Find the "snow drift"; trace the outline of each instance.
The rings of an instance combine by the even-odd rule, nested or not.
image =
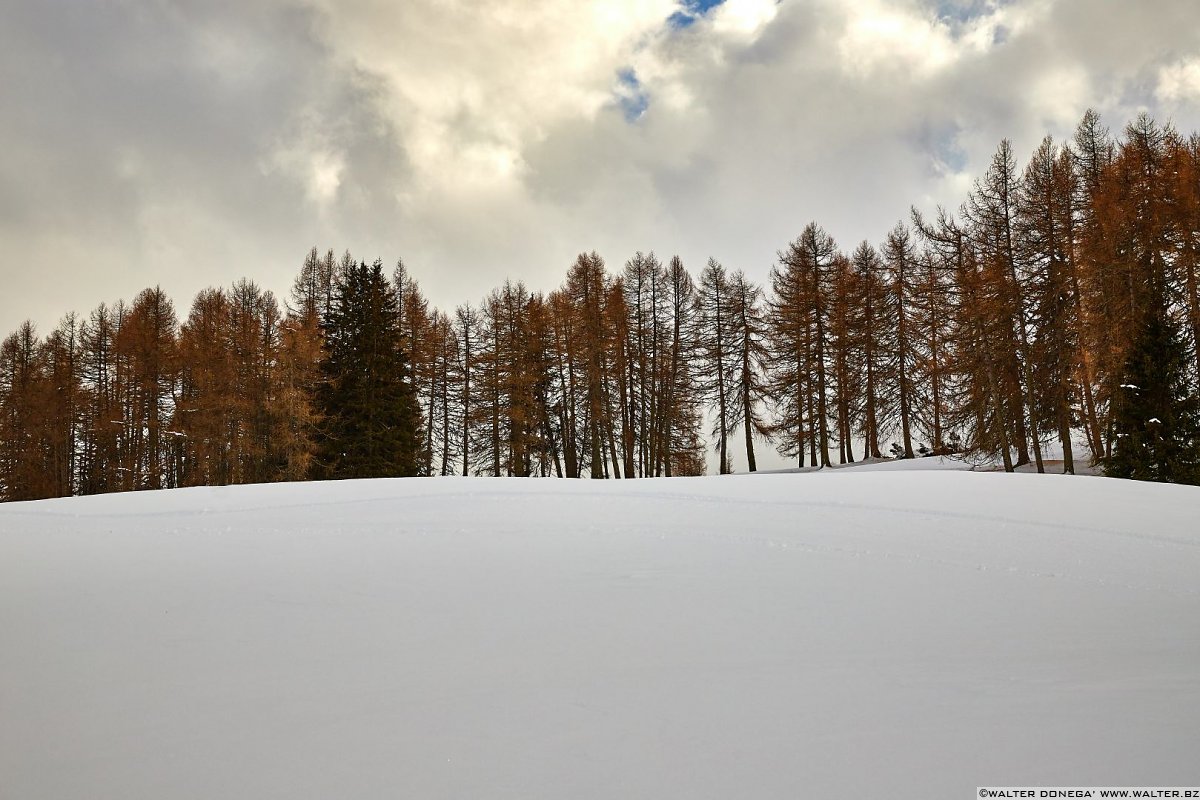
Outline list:
[[[0,506],[0,796],[18,798],[639,797],[968,797],[979,785],[1186,785],[1200,778],[1200,489],[1054,476],[846,470],[821,474],[612,482],[479,479],[365,481],[183,490]]]

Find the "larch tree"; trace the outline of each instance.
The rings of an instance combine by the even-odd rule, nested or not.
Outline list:
[[[231,310],[228,295],[222,289],[205,289],[198,294],[180,331],[178,346],[180,368],[180,383],[173,411],[172,429],[181,433],[183,438],[177,465],[178,481],[180,486],[226,485],[235,481],[234,453],[239,415],[237,405],[235,366],[231,346]]]
[[[655,465],[655,475],[675,476],[703,474],[705,470],[704,447],[701,431],[703,414],[698,383],[696,352],[698,346],[694,338],[696,289],[694,281],[679,257],[675,255],[668,265],[666,286],[669,333],[666,348],[662,396],[662,410],[658,444],[659,463]]]
[[[810,389],[813,374],[812,359],[810,313],[806,303],[808,275],[797,260],[787,259],[781,251],[778,264],[770,272],[771,293],[767,306],[767,323],[769,332],[770,386],[775,412],[772,434],[782,455],[796,458],[798,467],[804,467],[806,447],[811,436]]]
[[[40,499],[52,496],[52,478],[49,473],[42,433],[41,405],[45,384],[43,365],[40,358],[40,343],[32,322],[26,321],[0,344],[0,489],[5,500],[14,501]]]
[[[1164,276],[1175,259],[1177,237],[1173,227],[1174,220],[1168,144],[1174,139],[1174,132],[1160,127],[1145,113],[1126,127],[1123,139],[1113,147],[1111,158],[1097,173],[1086,239],[1086,282],[1096,325],[1102,329],[1094,334],[1098,380],[1096,398],[1102,414],[1106,459],[1111,458],[1116,436],[1114,416],[1129,353],[1151,300],[1149,286],[1161,286],[1170,304],[1173,288]],[[1089,164],[1081,166],[1086,177]]]
[[[51,495],[57,497],[71,496],[76,493],[78,485],[79,430],[81,419],[81,374],[79,324],[75,313],[70,313],[62,319],[56,329],[47,336],[41,347],[45,385],[42,400],[43,435],[45,443]]]
[[[733,389],[738,369],[738,360],[734,345],[729,279],[725,268],[712,257],[701,272],[696,297],[695,323],[698,364],[702,390],[711,403],[715,403],[712,429],[713,447],[718,456],[718,473],[723,475],[732,472],[728,450],[728,441],[735,424]]]
[[[661,443],[658,433],[662,426],[665,357],[663,352],[668,323],[667,271],[652,252],[648,255],[638,252],[626,263],[623,276],[624,304],[628,312],[626,324],[628,347],[628,366],[630,441],[630,452],[636,464],[635,475],[654,475]]]
[[[816,371],[815,382],[812,386],[810,418],[814,421],[814,440],[818,448],[813,460],[822,467],[831,467],[828,402],[829,398],[832,349],[830,345],[829,321],[831,288],[838,251],[835,242],[823,228],[814,222],[809,224],[785,254],[787,260],[794,263],[807,277],[804,284],[806,290],[802,300],[810,320],[811,362]]]
[[[122,424],[119,419],[121,405],[116,367],[116,343],[120,313],[116,314],[105,304],[100,304],[80,326],[80,405],[79,493],[87,495],[115,491],[119,488],[117,468],[121,465],[118,448]]]
[[[460,378],[458,369],[459,343],[453,323],[444,312],[437,310],[431,316],[430,334],[431,342],[431,401],[429,413],[429,429],[434,433],[428,446],[431,452],[436,452],[437,473],[443,476],[453,474],[455,467],[454,461],[458,454],[459,414],[459,392],[457,384]]]
[[[857,329],[854,336],[861,387],[861,410],[855,430],[863,442],[863,458],[882,458],[880,442],[892,430],[894,415],[894,395],[889,389],[895,382],[895,361],[892,356],[896,319],[894,294],[890,291],[884,264],[875,248],[864,240],[854,252],[851,261],[854,277],[853,287],[855,295],[853,304],[858,312],[851,322]]]
[[[499,474],[518,477],[527,477],[534,473],[534,461],[539,456],[542,445],[541,413],[537,402],[536,387],[541,377],[536,374],[538,359],[534,358],[537,341],[530,339],[527,316],[531,298],[523,283],[505,282],[504,287],[493,291],[485,304],[485,322],[492,330],[487,338],[494,346],[494,425],[495,471]]]
[[[1186,322],[1187,339],[1192,354],[1191,371],[1194,379],[1200,384],[1200,135],[1194,134],[1186,140],[1175,136],[1170,143],[1170,162],[1169,173],[1175,176],[1172,226],[1178,238],[1176,255],[1172,262],[1172,279],[1179,295]]]
[[[1044,471],[1040,439],[1036,426],[1032,425],[1031,387],[1033,383],[1033,366],[1028,319],[1027,294],[1016,234],[1014,230],[1021,187],[1011,143],[1003,139],[984,177],[976,181],[964,210],[972,243],[994,290],[990,300],[997,305],[995,317],[1006,321],[1012,332],[994,340],[1001,348],[1006,339],[1012,345],[997,352],[1002,361],[1003,388],[1009,395],[1007,406],[1014,419],[1014,441],[1017,451],[1017,467],[1029,462],[1029,444],[1032,440],[1034,458],[1039,473]]]
[[[316,405],[316,394],[321,379],[320,362],[322,349],[319,322],[307,316],[302,317],[290,312],[281,324],[279,353],[274,377],[277,420],[275,450],[278,460],[278,478],[289,481],[302,480],[311,473],[316,452],[316,443],[321,421]]]
[[[605,478],[608,474],[606,451],[612,427],[607,379],[608,365],[608,333],[605,328],[605,308],[609,286],[604,271],[604,261],[595,252],[580,254],[568,272],[563,292],[571,300],[572,314],[576,319],[572,327],[573,337],[567,346],[579,363],[583,386],[585,443],[587,448],[587,463],[591,478]]]
[[[827,292],[830,380],[840,464],[851,463],[855,461],[852,448],[853,435],[863,390],[859,339],[862,334],[862,326],[857,320],[862,311],[858,304],[859,294],[856,285],[858,278],[850,258],[838,252],[833,259]]]
[[[1116,250],[1112,229],[1114,195],[1111,185],[1111,172],[1116,153],[1115,142],[1095,111],[1088,109],[1076,130],[1072,142],[1072,161],[1075,189],[1074,204],[1078,211],[1076,270],[1080,286],[1080,325],[1084,378],[1090,385],[1093,411],[1091,420],[1093,459],[1100,462],[1110,453],[1110,398],[1123,370],[1121,338],[1126,326],[1121,324],[1120,299],[1123,295],[1113,285],[1114,270],[1108,269]]]
[[[1026,270],[1030,299],[1029,323],[1032,340],[1029,351],[1031,362],[1031,422],[1037,429],[1053,431],[1058,437],[1063,454],[1065,473],[1075,473],[1072,437],[1073,421],[1078,417],[1077,388],[1081,372],[1078,294],[1073,274],[1074,231],[1073,188],[1074,177],[1069,159],[1063,159],[1048,136],[1034,154],[1025,171],[1020,185],[1016,234],[1021,262]]]
[[[916,416],[929,443],[926,454],[944,455],[948,452],[947,437],[948,403],[952,378],[948,353],[949,330],[952,316],[952,291],[950,286],[953,264],[946,261],[942,252],[938,248],[927,247],[918,252],[916,279],[917,291],[913,299],[918,323],[914,338],[917,343],[918,361],[918,407]]]
[[[131,481],[129,488],[160,489],[172,485],[171,455],[175,444],[166,442],[170,435],[178,368],[177,337],[178,324],[173,304],[159,286],[142,291],[135,299],[121,326],[116,345],[125,365],[126,399],[124,428],[128,443],[127,458],[123,466]]]
[[[913,446],[913,430],[916,413],[915,407],[917,395],[918,352],[916,344],[918,323],[914,298],[917,291],[917,255],[908,227],[900,223],[888,234],[882,249],[884,263],[888,272],[887,284],[891,295],[890,309],[895,319],[889,327],[894,337],[891,344],[894,362],[895,382],[892,389],[901,439],[900,456],[911,459],[916,455]]]
[[[761,288],[750,282],[742,270],[736,270],[728,280],[729,337],[734,358],[734,377],[729,398],[733,416],[731,420],[734,426],[741,426],[744,433],[748,472],[758,471],[754,448],[754,437],[769,438],[769,423],[764,414],[764,407],[768,400],[767,372],[768,354],[764,340],[765,332]]]
[[[430,327],[432,321],[428,302],[422,293],[419,285],[402,260],[398,260],[393,272],[393,283],[396,295],[398,327],[401,339],[401,346],[408,360],[411,380],[414,387],[425,426],[418,437],[418,474],[426,475],[432,474],[434,416],[432,412],[433,398],[436,392]]]
[[[287,423],[280,417],[277,403],[278,393],[275,377],[281,342],[281,311],[273,293],[263,290],[249,279],[241,279],[230,288],[230,341],[235,378],[234,393],[238,396],[237,411],[239,426],[234,454],[235,480],[239,482],[267,482],[277,480],[282,458],[278,450],[281,428]]]
[[[625,293],[622,279],[618,277],[610,283],[605,300],[604,319],[608,356],[607,382],[612,388],[611,392],[616,405],[608,433],[614,478],[635,478],[635,465],[633,411],[630,398],[631,377],[633,372],[633,363],[629,357],[630,341],[628,322],[628,311],[625,304]]]
[[[478,405],[476,401],[478,386],[474,381],[479,369],[479,342],[481,338],[479,313],[470,304],[462,304],[455,309],[454,332],[458,346],[456,367],[459,378],[457,385],[458,393],[457,399],[461,466],[461,475],[465,477],[470,474],[476,436]]]
[[[554,337],[551,319],[551,307],[544,295],[534,294],[529,299],[523,324],[526,368],[528,372],[534,418],[532,425],[537,433],[532,437],[535,442],[536,469],[534,473],[541,476],[555,475],[563,478],[563,462],[561,454],[561,434],[557,427],[557,416],[554,407],[560,394],[556,386],[556,358],[554,352]]]
[[[554,416],[561,440],[564,474],[568,479],[581,477],[581,443],[583,439],[581,420],[585,415],[581,408],[581,395],[579,381],[579,361],[576,354],[577,341],[576,328],[577,318],[573,304],[568,294],[562,289],[551,293],[546,300],[548,330],[546,346],[550,367],[551,412]]]
[[[493,292],[482,304],[480,310],[480,336],[478,340],[477,363],[478,367],[475,383],[479,399],[477,410],[481,430],[481,447],[476,450],[480,473],[498,477],[504,475],[504,383],[505,379],[501,336],[503,329],[501,302],[498,290]]]

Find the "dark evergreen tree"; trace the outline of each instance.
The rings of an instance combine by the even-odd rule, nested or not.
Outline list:
[[[1123,380],[1114,398],[1113,421],[1116,440],[1105,471],[1111,476],[1172,483],[1200,483],[1200,399],[1188,384],[1186,350],[1176,323],[1161,302],[1149,306],[1127,356]]]
[[[333,303],[323,327],[326,357],[322,365],[323,381],[318,392],[318,404],[324,420],[321,448],[313,471],[316,478],[363,478],[417,475],[420,414],[399,326],[396,294],[383,272],[381,260],[369,266],[364,262],[342,271],[338,276]]]

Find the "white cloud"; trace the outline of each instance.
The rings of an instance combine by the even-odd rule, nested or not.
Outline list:
[[[336,201],[346,167],[345,154],[335,149],[330,142],[321,137],[300,137],[292,142],[282,144],[274,150],[260,168],[265,172],[277,171],[287,176],[301,186],[308,201],[323,209]]]
[[[1165,65],[1159,69],[1155,95],[1159,101],[1173,106],[1183,103],[1200,103],[1200,58],[1186,59],[1169,65]]]
[[[903,80],[926,76],[952,63],[959,57],[960,45],[955,41],[949,26],[927,13],[898,4],[872,0],[847,4],[843,33],[838,42],[838,51],[843,68],[858,77],[871,77],[882,70]]]
[[[489,3],[433,2],[384,3],[373,0],[340,0],[322,5],[324,29],[334,50],[349,54],[358,68],[382,78],[382,101],[401,134],[420,178],[430,191],[450,192],[513,189],[522,172],[522,151],[564,121],[592,118],[613,101],[613,77],[632,61],[644,38],[657,32],[677,6],[672,0],[601,0],[583,3],[567,0],[532,3],[521,0],[501,0]]]
[[[710,12],[712,30],[719,34],[731,34],[747,37],[752,37],[757,34],[776,17],[778,9],[778,0],[727,0]]]

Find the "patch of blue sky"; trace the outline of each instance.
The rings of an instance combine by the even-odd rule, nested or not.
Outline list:
[[[690,26],[696,21],[696,17],[688,13],[677,11],[667,18],[667,23],[669,27],[676,29],[682,29]]]
[[[965,27],[978,18],[991,16],[999,9],[1012,4],[1013,0],[930,0],[930,4],[936,14],[938,19],[955,28]]]
[[[949,26],[951,30],[957,33],[968,29],[976,20],[992,16],[999,9],[1010,4],[1013,0],[931,0],[931,5],[939,21]],[[998,22],[992,28],[992,44],[1001,45],[1008,39],[1009,29]]]
[[[968,167],[968,155],[960,141],[961,130],[956,124],[949,122],[938,124],[927,124],[915,133],[914,140],[920,150],[926,154],[935,173],[941,175],[960,173]]]
[[[627,122],[634,122],[645,113],[649,106],[649,98],[633,69],[624,69],[617,73],[618,86],[616,93],[616,100]]]
[[[947,138],[938,142],[935,148],[935,157],[952,172],[962,172],[968,164],[968,155],[955,139]]]
[[[995,4],[992,0],[937,0],[934,4],[938,18],[951,23],[965,23],[977,17],[985,15],[991,11]]]
[[[680,29],[688,27],[710,10],[715,7],[722,4],[725,0],[682,0],[681,8],[666,19],[668,26],[675,29]]]

